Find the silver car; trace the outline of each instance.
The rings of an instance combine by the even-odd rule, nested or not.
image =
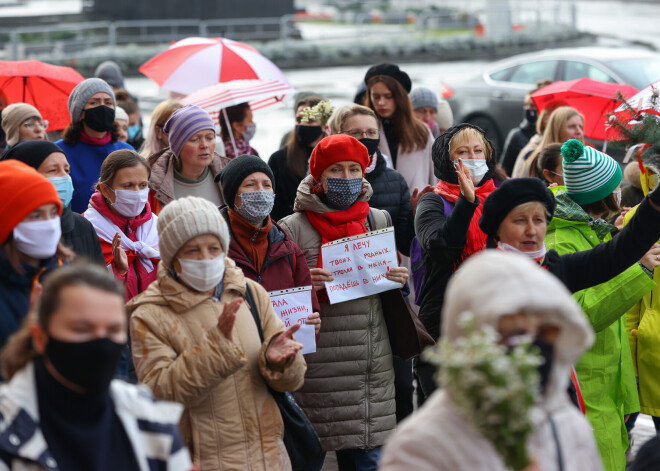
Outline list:
[[[456,122],[468,122],[482,127],[493,141],[499,152],[510,129],[517,126],[522,120],[524,95],[529,90],[534,88],[538,80],[549,78],[554,81],[561,80],[570,80],[585,77],[607,82],[630,84],[639,90],[660,79],[660,54],[639,49],[591,47],[587,48],[577,48],[555,49],[518,55],[490,64],[487,69],[475,77],[459,84],[449,84],[449,90],[443,94],[449,100]]]

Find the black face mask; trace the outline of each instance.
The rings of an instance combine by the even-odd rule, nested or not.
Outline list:
[[[531,125],[535,125],[538,117],[538,113],[536,109],[524,109],[524,119],[528,121]]]
[[[380,141],[380,139],[362,138],[358,140],[367,148],[370,158],[377,151]]]
[[[56,370],[67,380],[85,389],[87,394],[95,394],[107,390],[116,370],[124,345],[114,342],[107,337],[85,342],[66,342],[49,337],[46,349],[46,356]]]
[[[323,132],[323,128],[320,126],[311,126],[297,125],[295,130],[297,139],[300,144],[305,147],[309,147],[314,142],[321,136]]]
[[[538,366],[540,391],[544,394],[549,380],[553,362],[554,350],[554,344],[550,343],[538,338],[536,338],[532,344],[538,348],[543,362],[542,364]]]
[[[95,131],[102,132],[113,130],[115,117],[115,110],[109,107],[102,105],[84,110],[85,115],[84,122],[88,127]]]

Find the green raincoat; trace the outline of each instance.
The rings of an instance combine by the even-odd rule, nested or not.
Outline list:
[[[655,287],[655,283],[648,277],[639,265],[635,264],[608,282],[574,293],[574,297],[580,305],[596,333],[596,340],[591,349],[586,352],[576,365],[576,369],[586,407],[586,414],[592,425],[606,471],[624,471],[626,464],[625,452],[628,446],[628,439],[623,416],[640,410],[630,348],[627,334],[625,313]],[[554,217],[548,227],[545,239],[546,249],[555,249],[560,255],[586,250],[611,239],[610,232],[614,227],[602,221],[593,219],[559,187],[554,189],[557,205]]]
[[[638,377],[638,388],[641,412],[656,417],[660,417],[660,379],[657,374],[660,363],[660,285],[656,285],[652,292],[646,295],[627,312],[627,329],[635,371]],[[635,212],[636,206],[625,217],[624,224],[628,222]],[[660,268],[654,271],[654,281],[660,281]]]

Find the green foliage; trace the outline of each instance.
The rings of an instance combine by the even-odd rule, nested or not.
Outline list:
[[[609,143],[615,147],[627,149],[638,144],[650,144],[643,151],[641,157],[643,162],[647,163],[654,157],[660,156],[660,122],[659,117],[655,114],[647,112],[641,113],[628,103],[619,92],[617,99],[617,103],[623,107],[624,111],[610,115],[609,122],[618,137]],[[646,109],[660,110],[660,90],[656,90],[652,95]]]

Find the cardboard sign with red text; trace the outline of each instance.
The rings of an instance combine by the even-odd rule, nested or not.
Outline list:
[[[325,244],[321,246],[323,265],[323,269],[330,271],[335,281],[325,283],[330,304],[338,303],[380,293],[388,290],[401,288],[400,283],[388,280],[385,276],[389,270],[398,266],[396,248],[393,227],[369,232],[359,235],[341,239]]]
[[[287,329],[296,323],[301,324],[300,328],[294,335],[296,341],[303,345],[302,353],[304,354],[316,352],[316,340],[314,326],[305,324],[307,317],[313,313],[311,297],[311,286],[300,287],[269,292],[269,294],[273,308],[285,325]]]

